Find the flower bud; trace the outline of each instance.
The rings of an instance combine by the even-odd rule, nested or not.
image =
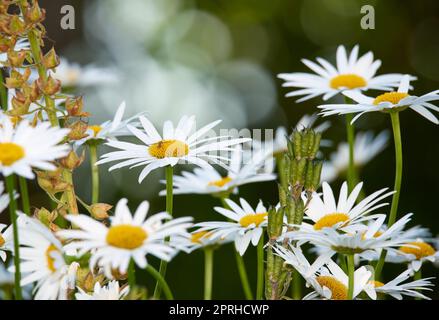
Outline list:
[[[46,95],[52,96],[53,95],[60,91],[61,87],[61,82],[50,75],[47,79],[48,80],[44,82],[41,78],[37,80],[37,84],[40,90]]]
[[[60,63],[60,59],[57,55],[54,48],[52,46],[52,48],[43,58],[43,65],[48,69],[52,69],[57,67]]]
[[[66,101],[66,109],[69,115],[69,116],[76,117],[88,117],[90,114],[86,112],[83,112],[83,97],[81,96],[82,97],[72,98],[68,98]]]
[[[75,151],[72,150],[65,158],[60,159],[60,164],[65,168],[71,170],[73,170],[79,167],[83,162],[85,158],[85,154],[84,150],[81,155],[82,156],[78,156]]]
[[[95,203],[97,204],[92,204],[90,207],[90,212],[92,217],[97,220],[104,220],[108,218],[109,218],[108,211],[112,209],[114,207],[110,205],[103,203]]]
[[[58,168],[54,171],[37,171],[37,181],[39,185],[42,189],[48,193],[53,195],[57,193],[66,191],[70,186],[62,177],[62,168]]]
[[[26,68],[23,74],[15,70],[12,70],[9,77],[6,80],[6,87],[10,89],[14,89],[19,88],[25,85],[31,74],[31,70],[28,68]]]
[[[21,67],[24,63],[25,60],[28,55],[28,52],[24,50],[16,51],[12,50],[8,52],[8,61],[10,66],[17,68]]]
[[[38,4],[38,1],[34,1],[32,6],[27,9],[25,13],[25,16],[28,21],[32,23],[37,23],[42,22],[45,18],[46,14],[45,10],[40,8]]]
[[[68,135],[69,140],[75,141],[80,140],[86,137],[87,137],[86,130],[87,132],[88,126],[86,122],[79,120],[70,125],[69,126],[69,127],[71,130]]]
[[[9,24],[7,27],[6,33],[10,34],[11,35],[18,35],[22,34],[25,30],[26,26],[23,20],[17,15],[11,15],[10,18]]]
[[[36,209],[34,213],[35,218],[36,218],[42,223],[46,226],[49,227],[51,223],[55,221],[55,220],[58,216],[58,214],[55,210],[51,212],[48,210],[44,208],[40,208],[42,209]]]

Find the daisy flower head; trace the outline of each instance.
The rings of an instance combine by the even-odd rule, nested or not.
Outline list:
[[[304,297],[304,300],[310,300],[320,298],[331,300],[348,300],[348,292],[349,280],[348,276],[333,260],[329,260],[314,276],[307,279],[307,283],[312,286],[315,291]],[[365,266],[363,266],[355,270],[354,275],[353,299],[355,299],[359,294],[365,290],[372,276],[372,272],[368,270]]]
[[[364,290],[371,299],[376,300],[378,295],[389,295],[398,300],[402,300],[403,296],[407,296],[421,299],[432,300],[419,291],[433,291],[430,287],[434,286],[430,280],[435,278],[426,278],[413,281],[409,282],[404,282],[412,276],[411,270],[406,270],[399,275],[394,279],[386,283],[370,280]]]
[[[388,260],[391,262],[402,263],[408,263],[408,268],[412,273],[416,272],[420,270],[423,263],[428,262],[437,263],[439,260],[439,251],[431,244],[427,242],[420,238],[415,239],[402,244],[394,254],[390,255]]]
[[[312,224],[305,223],[301,225],[301,228],[306,230],[319,231],[325,228],[329,228],[340,229],[346,231],[350,231],[358,227],[362,228],[361,223],[376,217],[367,214],[377,209],[387,205],[387,203],[380,203],[381,200],[393,194],[393,192],[385,192],[389,189],[384,188],[375,192],[356,204],[357,199],[364,183],[358,183],[349,195],[346,181],[342,185],[337,202],[332,190],[328,183],[324,182],[322,185],[323,192],[322,196],[315,192],[312,196],[311,200],[305,211],[305,219],[310,220]],[[305,195],[303,200],[307,202]]]
[[[218,238],[212,239],[213,232],[209,231],[202,231],[196,230],[186,235],[176,235],[170,238],[170,245],[181,251],[188,253],[188,254],[196,250],[201,248],[212,247],[220,246],[225,244],[234,240],[230,236],[227,238]]]
[[[113,84],[119,82],[119,77],[112,69],[106,68],[100,68],[92,65],[82,66],[76,63],[69,62],[65,57],[61,57],[60,62],[55,71],[50,71],[51,75],[62,83],[64,87],[82,87]]]
[[[36,283],[34,290],[35,300],[62,300],[67,299],[68,291],[75,288],[76,272],[79,266],[77,263],[67,264],[64,258],[64,250],[59,240],[44,225],[34,218],[30,218],[23,214],[19,214],[18,223],[20,234],[20,260],[20,268],[23,275],[21,281],[21,285],[25,286],[32,283]],[[15,267],[11,266],[9,271],[14,272]]]
[[[138,116],[136,116],[123,120],[124,115],[126,108],[126,103],[122,102],[118,108],[113,119],[105,122],[99,125],[90,125],[86,131],[87,137],[78,141],[75,145],[77,147],[89,141],[104,141],[110,139],[116,139],[121,136],[128,136],[132,133],[127,129],[127,125],[130,124],[134,126],[138,126]]]
[[[66,217],[73,225],[77,226],[79,230],[63,230],[58,232],[59,236],[72,240],[67,246],[71,249],[77,249],[80,256],[87,252],[91,252],[90,269],[93,269],[96,265],[102,268],[108,278],[112,279],[112,270],[117,270],[122,274],[126,273],[131,259],[141,268],[145,268],[147,264],[146,256],[150,254],[169,262],[176,253],[175,248],[164,242],[165,238],[175,235],[187,235],[187,228],[192,226],[192,217],[186,217],[174,219],[167,213],[163,212],[147,217],[149,206],[147,201],[142,202],[132,216],[127,204],[127,199],[121,199],[116,206],[114,216],[110,217],[111,225],[107,226],[86,215],[70,215]]]
[[[315,73],[287,73],[279,74],[278,77],[284,80],[284,87],[300,88],[285,95],[288,97],[304,96],[296,102],[302,102],[318,96],[323,96],[323,100],[327,100],[340,93],[353,90],[362,91],[373,89],[378,90],[390,90],[397,86],[403,75],[401,74],[388,74],[376,76],[376,72],[381,65],[381,60],[374,60],[373,52],[369,52],[360,57],[358,56],[359,50],[359,45],[355,46],[349,55],[344,46],[340,45],[337,49],[335,66],[323,58],[317,58],[317,63],[306,59],[301,61]]]
[[[99,164],[117,161],[122,161],[117,164],[110,167],[110,171],[128,166],[132,168],[142,166],[144,167],[139,176],[139,183],[141,183],[150,172],[158,168],[169,166],[175,166],[179,163],[189,163],[205,168],[211,166],[210,162],[223,165],[230,160],[217,153],[223,151],[232,151],[231,147],[246,142],[250,141],[250,139],[244,138],[231,139],[231,136],[216,136],[208,138],[201,138],[219,124],[222,121],[215,121],[192,133],[196,123],[194,116],[189,117],[183,116],[175,128],[171,121],[166,121],[163,126],[163,135],[159,134],[153,124],[145,116],[140,116],[139,119],[144,130],[140,130],[132,126],[128,125],[128,130],[144,144],[136,144],[111,140],[106,145],[120,150],[112,152],[103,155],[101,160],[96,163]]]
[[[130,287],[126,286],[121,289],[118,281],[112,280],[107,285],[103,286],[97,281],[95,285],[92,293],[88,293],[78,287],[79,292],[75,294],[76,300],[122,300],[128,295]]]
[[[384,131],[374,137],[373,132],[362,132],[358,133],[355,139],[354,149],[355,159],[355,167],[362,167],[369,162],[386,148],[389,138],[389,132]],[[330,155],[330,161],[324,162],[322,170],[321,179],[329,183],[335,180],[340,176],[347,172],[349,164],[349,147],[348,143],[341,143],[335,152]]]
[[[268,213],[261,200],[254,210],[245,199],[241,198],[239,204],[229,199],[225,200],[227,205],[230,209],[219,207],[213,209],[230,220],[229,222],[222,221],[204,222],[196,224],[196,227],[200,227],[199,231],[206,231],[211,232],[210,239],[225,239],[229,237],[233,238],[236,249],[242,257],[251,242],[253,246],[256,246],[261,238],[263,229],[267,224]]]
[[[355,254],[362,258],[368,258],[370,251],[380,252],[383,248],[387,250],[398,248],[405,243],[406,239],[400,237],[406,224],[411,220],[412,214],[408,214],[399,220],[383,233],[379,232],[386,218],[386,215],[381,215],[376,215],[376,219],[370,222],[369,225],[362,228],[354,228],[345,233],[339,231],[333,228],[326,227],[319,231],[313,231],[301,228],[296,231],[287,232],[284,236],[292,241],[299,241],[300,244],[305,243],[310,243],[316,246],[324,248],[322,252],[331,251],[343,254]]]
[[[30,179],[34,178],[33,168],[50,171],[56,168],[51,162],[67,155],[71,148],[66,144],[60,144],[69,132],[69,129],[63,129],[52,127],[49,122],[43,122],[39,123],[34,127],[26,120],[21,121],[14,129],[14,124],[9,117],[0,115],[0,173],[6,176],[14,174]]]
[[[250,161],[245,163],[241,145],[237,145],[232,152],[230,163],[227,174],[223,177],[214,167],[198,168],[194,169],[193,173],[183,171],[181,176],[174,176],[174,194],[212,194],[214,195],[225,194],[237,191],[237,187],[242,185],[259,182],[275,180],[276,176],[275,174],[259,172],[261,168],[264,164],[265,158],[262,153],[255,153]],[[167,191],[163,190],[160,194],[165,195]]]
[[[356,113],[357,115],[353,118],[352,123],[353,123],[365,113],[380,111],[378,112],[397,112],[407,109],[411,109],[435,124],[439,124],[439,121],[431,111],[439,111],[439,107],[435,106],[430,102],[439,100],[439,90],[438,90],[419,96],[410,95],[408,92],[410,88],[410,76],[406,75],[401,79],[398,90],[387,92],[376,97],[370,97],[365,95],[360,92],[345,92],[344,94],[358,104],[332,104],[322,105],[317,108],[322,109],[321,115],[326,116],[337,114],[341,115],[343,114]]]

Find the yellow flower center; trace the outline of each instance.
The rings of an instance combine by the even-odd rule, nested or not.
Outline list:
[[[332,294],[331,296],[331,300],[347,300],[348,294],[348,288],[342,283],[338,280],[332,276],[318,276],[316,279],[319,284],[323,287],[326,287],[331,290]]]
[[[385,102],[389,102],[395,105],[395,104],[399,103],[399,101],[409,96],[407,93],[393,92],[389,92],[380,95],[376,97],[373,103],[374,105],[378,105],[380,103]]]
[[[314,229],[316,230],[320,230],[326,227],[331,227],[338,223],[343,222],[345,222],[349,220],[349,216],[347,214],[341,213],[335,213],[331,214],[328,214],[319,219],[314,225]]]
[[[376,288],[378,288],[384,286],[384,283],[383,283],[379,281],[374,280],[376,281],[374,281],[372,280],[368,282],[371,284]]]
[[[435,250],[432,246],[427,243],[423,242],[411,242],[407,244],[411,246],[409,246],[405,245],[399,248],[399,250],[407,254],[411,254],[415,255],[417,259],[421,259],[421,258],[430,256],[435,254]]]
[[[176,140],[163,140],[152,145],[148,148],[150,155],[156,158],[161,159],[168,157],[181,157],[186,156],[189,152],[189,147],[186,143]]]
[[[242,227],[247,227],[253,224],[257,227],[262,223],[266,220],[265,219],[268,215],[268,213],[258,213],[254,214],[250,214],[245,216],[241,218],[239,222]]]
[[[55,261],[55,259],[52,254],[55,252],[59,252],[59,250],[52,244],[47,248],[46,253],[47,267],[52,273],[56,272]]]
[[[90,128],[89,129],[93,131],[94,137],[96,137],[102,129],[102,127],[98,125],[92,125],[88,127]]]
[[[202,242],[202,240],[207,239],[212,235],[212,232],[206,231],[202,231],[194,233],[191,236],[191,242],[194,243],[201,244]]]
[[[365,87],[367,84],[366,80],[362,77],[355,74],[341,74],[331,79],[330,83],[330,87],[334,89],[339,89],[344,88],[353,89],[358,88]]]
[[[209,182],[208,185],[209,186],[223,187],[233,179],[229,177],[225,177],[221,179],[216,181]]]
[[[25,152],[23,148],[20,146],[14,143],[0,143],[0,164],[4,166],[10,166],[25,156]]]
[[[0,234],[0,247],[2,247],[5,243],[6,242],[1,233]]]
[[[106,240],[109,245],[119,248],[124,249],[132,250],[137,248],[141,246],[148,236],[145,230],[139,226],[125,225],[121,224],[121,225],[112,226],[107,233]]]

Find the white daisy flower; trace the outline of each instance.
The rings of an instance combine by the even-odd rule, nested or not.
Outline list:
[[[76,142],[75,145],[77,147],[85,143],[90,140],[96,140],[94,141],[102,140],[117,139],[117,137],[126,136],[132,135],[131,133],[127,128],[128,123],[135,127],[139,125],[137,120],[139,115],[123,120],[123,118],[126,108],[126,103],[122,102],[118,108],[116,112],[113,120],[105,122],[99,125],[90,125],[86,131],[87,137]]]
[[[378,294],[382,294],[389,295],[398,300],[402,300],[404,295],[405,296],[413,297],[423,299],[432,300],[426,296],[418,291],[423,290],[432,291],[431,287],[435,285],[430,281],[435,278],[426,278],[404,283],[403,282],[410,278],[412,274],[410,270],[406,270],[391,281],[384,284],[384,283],[377,281],[369,281],[364,291],[366,292],[371,299],[376,300]]]
[[[118,281],[113,280],[109,282],[106,286],[102,286],[98,281],[95,285],[93,291],[90,295],[78,287],[79,292],[75,294],[76,300],[123,300],[124,296],[125,298],[129,292],[129,288],[130,287],[126,286],[121,289]]]
[[[341,188],[338,202],[336,202],[333,192],[328,183],[324,182],[322,185],[323,193],[323,200],[319,193],[314,193],[309,203],[305,212],[304,220],[311,220],[312,224],[304,222],[300,227],[302,231],[318,231],[327,228],[331,228],[340,229],[346,231],[351,231],[360,226],[360,223],[374,218],[376,216],[368,216],[369,213],[388,204],[386,203],[379,203],[381,200],[393,194],[393,192],[384,193],[389,189],[384,188],[375,192],[364,199],[356,205],[355,204],[364,183],[358,183],[353,190],[348,196],[348,187],[345,181]],[[304,196],[304,201],[307,202],[306,196]]]
[[[202,168],[196,168],[193,173],[184,171],[181,176],[174,176],[174,194],[218,194],[237,191],[237,187],[242,185],[259,182],[275,180],[277,175],[266,173],[259,173],[260,168],[263,166],[265,158],[261,153],[256,153],[248,163],[243,164],[243,155],[241,145],[237,145],[232,152],[229,169],[227,175],[223,177],[219,172],[212,167]],[[162,190],[159,195],[165,195],[167,190]]]
[[[322,105],[318,107],[323,110],[320,114],[327,116],[337,114],[342,115],[340,114],[359,113],[353,118],[352,123],[353,123],[365,113],[380,111],[380,112],[401,111],[408,108],[413,110],[422,116],[435,124],[439,124],[439,120],[436,117],[430,110],[439,111],[439,107],[435,106],[430,102],[439,100],[439,90],[434,91],[421,96],[420,97],[408,94],[410,86],[410,77],[407,75],[402,78],[397,92],[391,91],[380,95],[375,98],[366,96],[359,92],[346,92],[344,94],[359,104],[334,104]]]
[[[373,89],[380,90],[389,90],[397,86],[403,75],[401,74],[389,74],[374,76],[381,64],[380,60],[374,60],[373,53],[369,52],[358,58],[359,46],[355,46],[348,56],[345,47],[341,45],[337,49],[336,57],[337,63],[336,67],[330,64],[327,60],[320,58],[316,59],[319,64],[303,58],[302,62],[315,73],[289,73],[279,74],[278,77],[285,80],[284,87],[293,87],[301,89],[287,93],[286,97],[301,96],[305,96],[296,102],[302,102],[318,96],[323,95],[323,100],[327,100],[341,92],[352,90],[361,90],[361,91]]]
[[[13,247],[13,233],[12,228],[11,226],[7,228],[7,225],[3,224],[0,223],[0,259],[4,262],[6,261],[7,255],[5,251],[12,251]]]
[[[28,121],[24,120],[19,123],[15,128],[9,117],[0,115],[0,171],[4,176],[8,176],[14,173],[29,179],[34,179],[34,174],[32,168],[51,171],[56,168],[51,162],[67,155],[71,148],[66,144],[60,144],[70,130],[52,127],[48,122],[39,123],[33,128]]]
[[[321,268],[313,277],[309,277],[306,279],[308,284],[312,286],[315,291],[309,294],[302,299],[306,300],[313,300],[319,298],[331,300],[348,300],[348,292],[349,280],[348,276],[333,260],[329,260],[324,267]],[[354,271],[354,278],[353,299],[354,299],[367,288],[367,285],[372,276],[372,272],[363,266]]]
[[[21,257],[20,267],[22,274],[21,285],[25,286],[32,283],[36,283],[34,290],[35,300],[54,300],[58,299],[63,300],[67,299],[68,290],[75,289],[75,284],[76,274],[79,264],[75,263],[67,265],[63,257],[64,252],[60,241],[42,224],[36,219],[30,218],[21,213],[18,219],[18,223],[20,234],[20,259]],[[14,272],[15,267],[11,266],[9,271]]]
[[[361,167],[369,162],[386,148],[389,138],[389,134],[386,130],[375,137],[374,136],[373,132],[357,133],[354,146],[355,162],[355,167]],[[348,143],[342,143],[338,145],[337,151],[330,155],[330,161],[324,162],[321,175],[321,180],[329,183],[334,181],[340,176],[347,172],[349,164],[349,147]]]
[[[297,241],[301,244],[308,242],[316,246],[324,247],[328,251],[333,251],[344,254],[357,254],[361,257],[367,257],[368,251],[379,251],[383,249],[387,250],[397,248],[403,245],[406,239],[400,237],[406,224],[411,220],[412,214],[407,214],[392,225],[389,229],[382,233],[378,232],[386,219],[386,215],[378,215],[378,217],[364,229],[359,229],[345,233],[339,233],[336,229],[326,227],[319,231],[312,231],[301,228],[297,231],[286,232],[283,236],[291,241]]]
[[[30,49],[30,45],[27,39],[25,38],[21,38],[23,39],[18,39],[16,43],[15,44],[14,51],[28,50]],[[3,69],[4,65],[4,64],[7,60],[8,56],[7,57],[7,52],[0,52],[0,65]]]
[[[207,231],[211,232],[210,239],[225,239],[229,237],[234,238],[235,247],[241,256],[244,255],[251,241],[253,247],[257,245],[262,235],[263,229],[267,224],[267,219],[268,213],[261,200],[258,204],[255,211],[244,198],[240,198],[240,205],[229,199],[225,200],[230,209],[227,209],[220,207],[213,208],[219,213],[232,221],[228,222],[219,221],[198,223],[195,227],[200,227],[199,231]]]
[[[190,134],[195,125],[195,117],[182,117],[175,129],[172,121],[165,121],[163,128],[163,137],[159,134],[151,122],[146,118],[142,116],[138,118],[143,126],[144,132],[130,125],[127,126],[131,133],[141,140],[144,144],[136,144],[111,140],[106,145],[121,150],[104,154],[101,160],[97,162],[97,165],[110,162],[123,160],[109,169],[112,170],[129,166],[133,167],[144,166],[139,178],[139,183],[143,181],[148,174],[153,170],[161,167],[170,166],[174,166],[180,163],[191,163],[204,168],[212,166],[208,163],[209,160],[218,164],[222,164],[230,160],[220,155],[214,153],[222,151],[231,151],[230,147],[239,144],[250,141],[251,140],[246,138],[232,139],[228,136],[217,136],[198,140],[222,121],[216,121],[209,124],[194,133]]]
[[[186,235],[176,235],[171,237],[170,241],[170,245],[178,249],[179,250],[189,254],[198,249],[207,247],[212,246],[219,246],[233,241],[234,239],[230,236],[224,239],[222,238],[218,238],[212,239],[211,236],[214,233],[210,231],[202,231],[196,230]]]
[[[117,83],[119,79],[118,75],[112,69],[106,68],[100,68],[92,65],[88,65],[83,67],[76,63],[71,63],[65,58],[61,56],[60,62],[55,71],[50,71],[51,76],[62,82],[63,87],[83,87],[100,85],[113,84]]]
[[[404,243],[386,259],[390,262],[399,263],[408,263],[408,268],[412,273],[416,272],[420,270],[423,263],[428,262],[436,263],[439,262],[439,251],[430,244],[422,239],[420,238],[415,239],[415,240]]]
[[[82,255],[87,252],[91,252],[90,270],[97,266],[102,267],[107,277],[112,279],[112,269],[117,269],[121,273],[126,273],[131,259],[142,269],[147,266],[146,255],[151,254],[162,260],[170,261],[177,251],[164,241],[166,237],[178,234],[187,234],[187,228],[192,226],[192,217],[187,217],[174,219],[165,211],[146,218],[149,208],[149,204],[146,200],[140,204],[133,216],[127,205],[127,199],[121,199],[117,205],[109,227],[85,215],[67,215],[67,219],[80,230],[63,230],[57,233],[63,238],[75,240],[67,245],[70,249],[78,249],[78,254]]]

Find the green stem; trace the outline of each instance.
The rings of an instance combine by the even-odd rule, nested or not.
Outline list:
[[[150,265],[149,264],[146,268],[146,269],[156,280],[156,281],[160,283],[163,290],[163,292],[167,300],[174,300],[174,298],[169,286],[166,281],[157,270]]]
[[[3,74],[3,69],[0,68],[0,99],[1,105],[3,110],[7,111],[8,107],[8,93],[4,83],[5,81]]]
[[[246,270],[245,263],[243,258],[235,248],[234,249],[235,258],[242,286],[245,296],[247,300],[253,300],[253,294],[249,283],[248,276]],[[224,208],[230,209],[230,208],[225,200],[225,198],[221,198],[221,202],[222,202]]]
[[[295,300],[301,300],[302,298],[302,278],[298,271],[294,269],[293,274],[293,293],[292,298]]]
[[[354,274],[355,270],[354,259],[354,255],[350,254],[351,255],[347,255],[348,273],[349,282],[348,289],[348,300],[353,300],[354,286]]]
[[[346,114],[346,124],[347,140],[349,147],[349,162],[347,175],[348,185],[349,192],[351,192],[355,186],[356,175],[355,170],[354,148],[355,140],[355,129],[351,122],[353,118],[353,114]]]
[[[402,181],[403,159],[402,140],[400,127],[399,112],[390,112],[391,119],[394,138],[395,150],[395,176],[394,189],[395,193],[393,195],[389,218],[388,223],[388,227],[390,227],[395,223],[397,216],[401,187]],[[378,279],[380,277],[387,253],[384,249],[381,254],[375,269],[375,278]]]
[[[15,178],[13,174],[5,178],[6,182],[6,185],[10,200],[9,207],[10,215],[10,219],[13,226],[14,255],[15,275],[15,300],[22,300],[22,294],[20,282],[21,282],[20,261],[20,253],[19,238],[17,220],[17,206],[14,194],[15,188]]]
[[[90,162],[92,177],[92,204],[95,204],[99,202],[99,168],[96,164],[97,160],[97,144],[93,143],[89,143],[90,158]]]
[[[30,205],[28,187],[27,182],[25,178],[23,177],[19,177],[20,193],[21,193],[20,196],[22,200],[22,206],[23,212],[27,214],[28,215],[30,215]]]
[[[204,250],[205,263],[204,278],[204,300],[211,300],[212,298],[212,294],[213,272],[213,267],[214,249],[210,247],[206,247]]]
[[[264,284],[264,233],[262,233],[262,234],[257,247],[257,284],[256,299],[258,300],[262,300],[263,298]]]
[[[132,259],[131,259],[129,264],[128,271],[128,283],[131,291],[133,290],[136,284],[135,266],[134,260]]]
[[[165,169],[166,181],[166,212],[168,212],[172,217],[173,213],[173,167],[168,165]],[[167,268],[167,262],[163,260],[160,262],[160,266],[159,271],[162,278],[165,279]],[[161,287],[161,282],[157,281],[154,292],[154,298],[159,299],[161,292],[162,288]],[[168,241],[168,239],[165,240]]]

